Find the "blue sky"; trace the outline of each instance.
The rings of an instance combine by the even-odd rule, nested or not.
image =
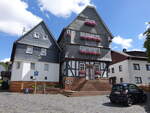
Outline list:
[[[144,50],[143,48],[144,36],[140,33],[143,33],[149,25],[145,23],[150,21],[150,17],[149,13],[150,9],[149,4],[150,4],[150,0],[22,0],[1,0],[0,3],[0,57],[0,61],[6,59],[10,58],[13,42],[21,36],[23,27],[25,27],[27,31],[37,24],[43,19],[57,40],[62,29],[69,24],[86,5],[91,5],[95,6],[99,14],[102,18],[114,36],[113,42],[112,43],[111,48],[115,50],[120,51],[124,48],[128,50]]]

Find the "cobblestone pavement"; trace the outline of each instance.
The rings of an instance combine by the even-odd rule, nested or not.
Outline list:
[[[102,96],[98,96],[78,97],[66,97],[62,95],[53,95],[47,94],[49,95],[35,94],[23,94],[4,92],[0,92],[0,113],[150,113],[150,97],[148,103],[146,104],[142,104],[134,105],[130,107],[126,107],[121,105],[114,105],[110,103],[108,97],[107,99],[106,95]]]

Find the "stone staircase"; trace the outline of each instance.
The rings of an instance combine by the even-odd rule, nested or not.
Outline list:
[[[84,82],[81,83],[83,84],[73,84],[77,86],[76,87],[75,90],[71,91],[64,91],[63,93],[64,95],[69,97],[80,96],[91,96],[100,95],[104,95],[109,94],[111,89],[111,85],[109,84],[109,80],[107,79],[100,79],[98,80],[87,80]]]
[[[86,81],[84,85],[81,87],[79,87],[81,88],[77,90],[80,91],[110,91],[111,90],[111,86],[107,80],[90,80]]]

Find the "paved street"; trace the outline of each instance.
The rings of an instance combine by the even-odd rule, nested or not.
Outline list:
[[[47,95],[37,94],[33,95],[29,94],[21,94],[4,92],[0,92],[0,113],[150,113],[150,103],[144,104],[133,105],[132,107],[126,107],[119,105],[112,105],[109,101],[109,99],[105,96],[98,96],[78,97],[67,97],[60,95]]]

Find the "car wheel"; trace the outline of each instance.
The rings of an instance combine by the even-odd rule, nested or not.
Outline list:
[[[128,106],[132,106],[133,102],[133,99],[130,97],[128,97],[126,105]]]
[[[147,95],[144,95],[142,98],[142,102],[145,103],[147,100]]]
[[[114,100],[110,99],[110,102],[114,104],[115,103],[116,103]]]

